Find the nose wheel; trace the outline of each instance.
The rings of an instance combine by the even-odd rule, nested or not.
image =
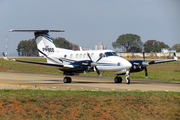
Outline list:
[[[130,84],[130,78],[126,78],[126,83],[129,84]]]
[[[64,80],[63,78],[64,83],[71,83],[72,80],[71,77],[64,77]]]

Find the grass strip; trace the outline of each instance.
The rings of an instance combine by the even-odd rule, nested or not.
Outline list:
[[[120,91],[75,91],[63,91],[57,90],[59,91],[37,90],[30,90],[27,89],[23,90],[0,90],[0,110],[1,108],[0,117],[3,119],[64,119],[62,120],[70,119],[180,119],[180,92],[155,92],[151,91],[147,92],[140,92],[132,91],[134,92],[124,91],[126,92]]]

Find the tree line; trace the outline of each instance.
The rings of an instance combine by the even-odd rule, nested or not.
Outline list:
[[[154,40],[147,40],[144,44],[141,40],[141,37],[135,34],[131,34],[127,33],[129,34],[124,34],[119,36],[115,42],[112,42],[112,44],[113,48],[117,48],[121,49],[122,52],[142,52],[143,48],[145,50],[143,51],[147,53],[154,52],[161,52],[161,48],[170,48],[168,45],[163,42],[158,41]],[[18,45],[16,50],[17,50],[19,56],[39,56],[35,39],[31,39],[27,40],[22,40]],[[57,38],[52,38],[53,41],[56,47],[61,48],[69,49],[74,50],[79,50],[79,46],[66,40],[65,38],[59,37]],[[175,44],[172,48],[176,49],[177,52],[180,52],[180,44]]]
[[[16,50],[17,50],[19,56],[39,56],[37,47],[36,40],[34,39],[31,39],[27,40],[21,40],[18,45]],[[79,50],[79,46],[66,40],[65,38],[59,37],[57,38],[52,38],[52,40],[54,43],[56,47],[68,49],[75,50]]]
[[[131,34],[127,33],[129,34],[124,34],[119,36],[115,42],[112,42],[112,44],[113,48],[117,48],[121,49],[122,52],[142,52],[144,49],[144,52],[150,53],[151,52],[161,52],[161,48],[171,48],[168,45],[163,42],[158,41],[154,40],[148,40],[143,44],[142,40],[141,42],[141,37],[135,34]],[[176,49],[177,52],[180,52],[180,44],[175,44],[172,48]]]

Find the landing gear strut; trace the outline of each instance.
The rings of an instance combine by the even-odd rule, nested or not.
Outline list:
[[[114,78],[114,82],[117,83],[122,83],[122,78],[118,76]]]
[[[72,80],[71,77],[64,77],[64,80],[63,78],[64,83],[71,83]]]
[[[126,75],[127,75],[125,79],[126,79],[126,83],[129,84],[130,84],[129,71],[126,71]]]

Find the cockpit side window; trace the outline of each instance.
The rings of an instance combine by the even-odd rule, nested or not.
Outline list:
[[[106,52],[105,55],[106,57],[113,56],[118,56],[116,52]]]
[[[105,55],[106,57],[113,56],[112,52],[106,52]]]
[[[118,56],[116,52],[112,52],[114,56]]]

